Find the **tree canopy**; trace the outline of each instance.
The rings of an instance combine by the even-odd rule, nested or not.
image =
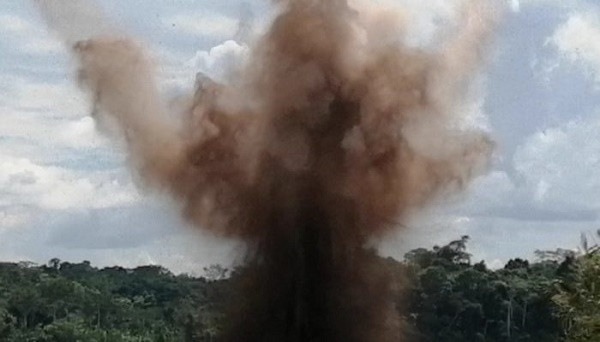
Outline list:
[[[580,254],[569,250],[539,251],[535,263],[521,258],[510,259],[502,269],[490,270],[483,261],[474,263],[467,249],[469,237],[463,236],[445,245],[415,249],[407,253],[402,261],[381,257],[379,261],[392,274],[396,291],[395,300],[406,341],[598,341],[600,336],[600,253],[597,247],[586,244]],[[26,262],[0,264],[0,341],[49,341],[217,341],[227,321],[225,305],[234,299],[232,288],[250,268],[231,271],[219,265],[206,266],[204,276],[175,275],[160,266],[143,266],[132,269],[119,267],[95,268],[87,261],[72,263],[53,258],[45,266]]]

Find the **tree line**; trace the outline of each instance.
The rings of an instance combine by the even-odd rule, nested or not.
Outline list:
[[[538,251],[535,263],[520,258],[509,260],[503,268],[494,270],[488,268],[484,262],[473,263],[467,249],[468,237],[464,236],[445,245],[411,250],[402,261],[382,257],[379,262],[393,274],[396,304],[406,341],[600,341],[600,253],[597,246],[589,247],[586,239],[580,253],[569,250]],[[206,268],[204,276],[175,275],[161,266],[145,266],[129,269],[118,267],[95,268],[89,262],[73,263],[52,259],[45,266],[28,263],[0,263],[0,341],[68,342],[83,341],[217,341],[226,323],[225,304],[231,296],[232,287],[245,269],[237,269],[231,272],[217,264]]]

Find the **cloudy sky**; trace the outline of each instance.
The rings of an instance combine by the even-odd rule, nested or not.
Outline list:
[[[465,234],[472,236],[471,249],[477,259],[484,259],[493,266],[516,256],[533,257],[534,249],[577,248],[581,232],[593,233],[600,225],[600,9],[592,1],[509,0],[488,52],[488,63],[473,85],[478,96],[471,100],[498,145],[491,171],[475,181],[466,192],[446,200],[414,218],[407,230],[388,236],[381,244],[382,253],[399,257],[410,248],[443,243]],[[20,0],[0,1],[0,213],[0,260],[30,260],[42,263],[53,257],[74,261],[88,260],[97,265],[162,264],[176,272],[201,272],[202,265],[239,259],[239,245],[187,227],[177,216],[176,205],[152,193],[139,190],[127,170],[125,156],[98,131],[89,115],[92,108],[88,98],[75,85],[71,60],[61,43],[48,33],[32,3]],[[249,32],[240,32],[241,25],[259,33],[273,13],[267,1],[242,1],[190,0],[182,1],[102,0],[98,2],[117,28],[137,37],[147,45],[156,59],[165,96],[174,96],[192,88],[195,73],[201,71],[222,80],[226,70],[244,57]],[[456,1],[395,0],[405,4],[412,20],[409,35],[411,43],[425,45],[435,37],[439,25],[452,19]],[[77,20],[64,18],[64,25],[75,25]]]

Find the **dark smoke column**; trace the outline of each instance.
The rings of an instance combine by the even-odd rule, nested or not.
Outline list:
[[[248,244],[248,270],[242,278],[226,341],[398,341],[400,333],[386,273],[377,267],[375,253],[365,248],[368,242],[395,228],[393,222],[403,222],[409,211],[418,209],[437,196],[461,189],[485,167],[493,146],[487,136],[466,124],[468,120],[460,110],[474,69],[480,62],[481,46],[489,31],[489,12],[480,1],[463,1],[459,23],[441,47],[434,51],[407,47],[403,43],[404,14],[369,2],[337,0],[281,0],[274,2],[282,10],[264,36],[252,46],[249,61],[230,84],[218,84],[206,78],[199,83],[180,126],[169,119],[154,82],[152,70],[141,47],[125,36],[105,32],[74,44],[74,53],[80,58],[80,82],[93,94],[99,116],[117,123],[126,142],[134,170],[151,186],[167,191],[181,203],[185,217],[203,229],[242,239]],[[70,43],[69,31],[54,24],[56,17],[74,8],[57,0],[38,2],[51,25]],[[88,1],[73,1],[80,6]]]

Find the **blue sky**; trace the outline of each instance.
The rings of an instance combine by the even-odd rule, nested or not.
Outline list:
[[[509,0],[488,51],[487,65],[473,83],[474,95],[467,107],[476,112],[498,145],[490,172],[476,180],[466,192],[451,197],[414,216],[407,229],[387,236],[380,244],[382,253],[401,257],[409,248],[444,243],[466,233],[472,237],[471,252],[495,267],[511,257],[533,257],[534,249],[577,248],[581,231],[590,233],[600,226],[600,9],[592,1]],[[87,259],[98,265],[162,264],[178,272],[201,272],[202,266],[215,262],[230,262],[240,258],[240,245],[187,227],[177,216],[176,204],[156,194],[139,189],[126,167],[126,156],[101,133],[89,116],[91,105],[86,95],[77,89],[72,76],[74,67],[62,44],[48,33],[32,3],[19,0],[0,1],[0,220],[0,260],[30,260],[42,263],[53,257],[75,261]],[[236,34],[241,19],[260,32],[273,13],[268,1],[131,1],[103,0],[98,2],[117,28],[139,38],[152,51],[166,97],[189,91],[198,70],[222,79],[225,70],[244,57],[247,43]],[[451,20],[458,1],[384,0],[403,4],[412,20],[408,35],[412,44],[428,45],[443,22]],[[64,25],[80,25],[85,32],[85,22],[63,17]]]

